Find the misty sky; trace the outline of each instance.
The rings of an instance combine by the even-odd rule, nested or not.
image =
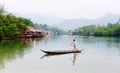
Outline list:
[[[120,14],[120,0],[0,0],[0,3],[4,4],[7,9],[8,12],[14,12],[24,14],[38,14],[43,15],[41,14],[55,15],[65,18],[88,18],[92,19],[100,17],[107,13],[109,13]]]

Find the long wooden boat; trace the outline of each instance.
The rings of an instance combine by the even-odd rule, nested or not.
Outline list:
[[[65,50],[54,51],[50,51],[40,50],[43,52],[49,54],[62,54],[75,53],[80,53],[82,51],[80,50],[75,50],[77,51],[73,50],[69,50],[63,51]]]

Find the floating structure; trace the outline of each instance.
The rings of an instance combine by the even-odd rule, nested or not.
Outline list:
[[[35,28],[31,26],[27,26],[27,30],[23,32],[22,32],[20,37],[25,38],[36,38],[43,37],[47,35],[47,32],[44,30],[39,30],[33,29]]]

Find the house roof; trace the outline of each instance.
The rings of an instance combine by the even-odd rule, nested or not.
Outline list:
[[[30,31],[34,31],[35,32],[37,30],[33,29],[35,28],[31,26],[27,26],[27,29]]]
[[[39,30],[33,29],[35,28],[31,26],[27,26],[28,31],[37,32],[47,32],[44,30]]]

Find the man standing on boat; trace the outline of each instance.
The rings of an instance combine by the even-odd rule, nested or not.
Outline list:
[[[74,49],[74,51],[78,51],[78,49],[76,47],[76,42],[74,38],[72,44],[72,45]]]

